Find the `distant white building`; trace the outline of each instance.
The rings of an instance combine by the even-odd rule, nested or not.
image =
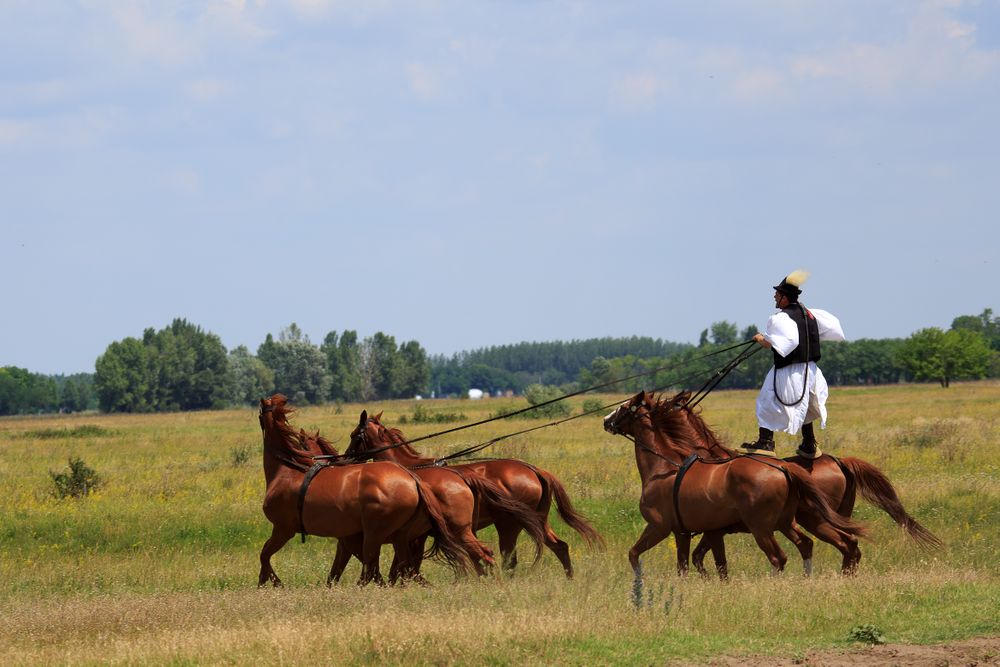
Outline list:
[[[483,398],[484,394],[483,390],[475,388],[468,389],[468,398],[471,400],[479,400]]]

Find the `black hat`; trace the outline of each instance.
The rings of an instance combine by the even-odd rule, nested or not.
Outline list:
[[[801,269],[797,269],[781,280],[780,284],[773,286],[773,289],[790,297],[798,297],[802,292],[800,287],[809,277],[809,272]]]

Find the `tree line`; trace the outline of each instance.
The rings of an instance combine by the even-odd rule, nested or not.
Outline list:
[[[471,387],[491,393],[522,393],[531,385],[553,386],[566,391],[607,384],[607,391],[632,392],[641,388],[698,387],[732,355],[708,355],[751,338],[758,329],[720,320],[702,331],[697,346],[644,337],[518,343],[430,357],[416,340],[397,344],[393,336],[380,332],[362,339],[354,330],[331,331],[318,346],[293,323],[274,336],[269,333],[254,353],[242,345],[228,351],[217,336],[181,318],[160,330],[146,329],[141,337],[112,342],[96,361],[94,374],[48,376],[9,366],[0,368],[0,415],[60,411],[148,412],[208,409],[253,404],[262,396],[281,391],[296,403],[357,402],[417,396],[464,396]],[[820,366],[831,385],[856,385],[932,381],[947,387],[950,381],[1000,376],[1000,319],[988,309],[978,316],[957,316],[948,330],[925,328],[904,339],[871,339],[823,344]],[[719,384],[720,388],[757,388],[773,361],[763,350],[735,369]]]

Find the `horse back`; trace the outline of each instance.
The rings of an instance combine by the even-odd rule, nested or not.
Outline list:
[[[542,500],[545,490],[542,482],[534,467],[522,461],[514,459],[493,459],[466,463],[454,467],[460,470],[465,470],[484,477],[498,485],[502,490],[515,499],[531,508],[537,508]]]

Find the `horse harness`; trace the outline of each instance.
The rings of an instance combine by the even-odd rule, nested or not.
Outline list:
[[[310,484],[317,474],[326,467],[343,464],[325,459],[317,460],[309,466],[277,452],[271,451],[270,454],[278,461],[286,466],[304,473],[304,477],[300,486],[297,502],[297,507],[301,539],[304,544],[307,533],[304,524],[304,507],[306,495]],[[273,412],[273,406],[265,406],[261,408],[262,412]]]
[[[654,450],[633,440],[635,445],[678,468],[673,488],[673,504],[675,517],[679,530],[674,531],[681,535],[690,536],[698,533],[698,531],[689,531],[684,524],[680,511],[680,490],[683,479],[695,462],[707,464],[725,464],[740,458],[747,458],[781,471],[790,485],[791,481],[790,476],[785,467],[767,460],[763,457],[759,458],[753,454],[738,454],[732,457],[717,459],[703,459],[696,453],[691,453],[680,464]],[[843,464],[836,460],[843,470]]]

